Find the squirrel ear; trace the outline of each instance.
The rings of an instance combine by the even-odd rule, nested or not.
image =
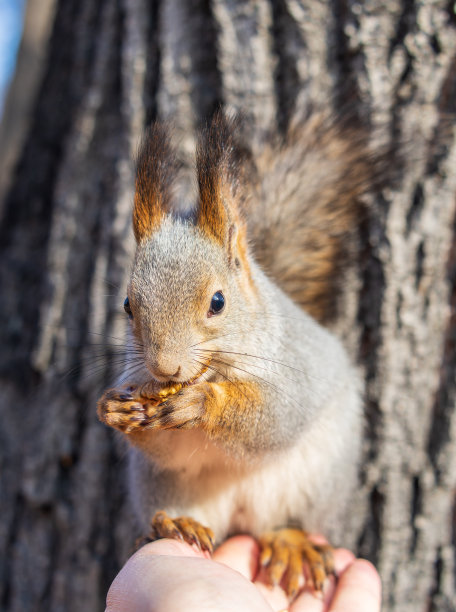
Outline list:
[[[164,124],[154,123],[146,132],[139,147],[136,159],[136,174],[133,219],[133,226],[135,237],[138,243],[151,235],[153,231],[157,228],[170,208],[173,181],[177,173],[178,167],[174,152],[171,146],[168,130]]]
[[[201,130],[198,141],[196,155],[197,174],[199,191],[199,199],[196,216],[196,224],[209,236],[229,248],[231,240],[230,234],[233,230],[233,226],[239,226],[240,217],[238,207],[240,184],[240,148],[235,145],[235,137],[239,121],[235,118],[228,118],[219,110],[208,125]]]
[[[242,267],[248,270],[249,268],[247,253],[247,249],[246,232],[244,224],[240,222],[231,224],[228,230],[227,251],[229,266],[235,269]]]

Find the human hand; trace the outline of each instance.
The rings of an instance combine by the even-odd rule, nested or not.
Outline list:
[[[344,549],[335,550],[335,566],[338,577],[337,584],[333,576],[328,580],[321,598],[305,590],[289,605],[285,592],[279,587],[272,587],[267,584],[262,572],[258,573],[259,550],[256,541],[248,536],[237,536],[227,541],[218,548],[212,557],[182,542],[163,539],[146,545],[130,558],[114,580],[108,592],[106,612],[200,612],[204,610],[216,612],[275,612],[286,609],[290,612],[380,612],[380,579],[376,570],[369,562],[355,559],[352,553]]]

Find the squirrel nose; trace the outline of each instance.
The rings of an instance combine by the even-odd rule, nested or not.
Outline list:
[[[155,379],[161,382],[164,382],[175,377],[179,376],[181,370],[181,366],[178,366],[177,370],[173,372],[174,368],[168,367],[165,366],[169,364],[166,364],[155,363],[148,366],[148,368],[152,374]]]
[[[145,362],[148,369],[156,380],[160,382],[165,382],[171,379],[176,379],[181,373],[182,365],[181,360],[183,354],[176,349],[162,346],[155,346],[151,344],[145,355]]]

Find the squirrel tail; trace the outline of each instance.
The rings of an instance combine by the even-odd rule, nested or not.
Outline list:
[[[328,323],[337,314],[337,296],[340,291],[343,272],[352,253],[357,233],[367,209],[362,197],[381,189],[384,182],[387,154],[373,155],[369,148],[366,131],[343,120],[334,120],[323,114],[316,114],[304,121],[298,121],[291,125],[284,139],[271,138],[261,144],[260,152],[255,157],[255,189],[245,206],[249,235],[255,258],[260,265],[290,297],[321,323]]]

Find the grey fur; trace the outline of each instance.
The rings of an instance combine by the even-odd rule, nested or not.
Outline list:
[[[145,362],[134,382],[147,382],[152,376],[146,365],[164,363],[168,367],[181,366],[180,380],[185,380],[195,373],[195,351],[202,347],[211,351],[229,351],[222,356],[227,365],[219,365],[220,375],[210,370],[203,377],[209,381],[257,381],[262,392],[262,403],[247,423],[241,413],[228,425],[238,434],[227,442],[216,438],[210,439],[199,429],[151,431],[129,450],[129,486],[135,511],[145,533],[156,510],[166,510],[171,516],[188,515],[213,529],[218,541],[233,533],[248,532],[257,535],[266,530],[291,524],[319,531],[343,544],[343,516],[355,485],[361,435],[360,380],[339,341],[291,301],[250,258],[250,269],[254,290],[245,290],[245,269],[236,269],[228,264],[224,249],[207,238],[200,229],[168,216],[158,230],[138,246],[129,289],[135,304],[135,318],[140,320]],[[204,315],[213,293],[222,289],[226,299],[226,311],[211,320],[194,314],[197,309]]]

